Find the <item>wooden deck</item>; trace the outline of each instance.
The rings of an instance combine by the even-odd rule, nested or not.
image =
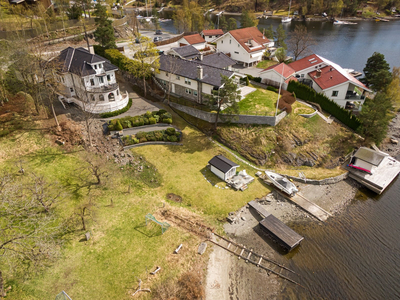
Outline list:
[[[368,188],[377,193],[380,194],[385,190],[396,177],[400,171],[400,162],[389,156],[386,156],[379,165],[373,172],[373,174],[371,174],[352,168],[345,166],[344,168],[349,171],[349,176],[364,185]]]
[[[266,218],[259,222],[260,225],[263,231],[275,241],[281,245],[289,251],[297,247],[304,238],[267,211],[260,205],[256,201],[252,201],[248,203],[248,204]]]

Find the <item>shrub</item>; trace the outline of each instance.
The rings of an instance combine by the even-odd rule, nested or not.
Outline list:
[[[171,142],[177,142],[178,140],[178,139],[175,135],[171,135],[170,137],[169,135],[167,139]]]
[[[144,121],[144,125],[148,125],[149,123],[149,119],[148,118],[144,118],[143,121]]]
[[[162,109],[157,112],[156,113],[161,116],[162,115],[166,113],[167,113],[167,111],[163,109]]]
[[[138,122],[138,126],[143,126],[144,125],[144,121],[141,117]]]
[[[278,92],[278,89],[272,86],[268,86],[267,89],[268,90],[276,92]]]
[[[149,124],[156,124],[157,123],[156,118],[150,117],[149,120]]]
[[[148,118],[152,117],[152,113],[149,111],[148,110],[145,114],[146,117]]]
[[[156,123],[158,123],[160,121],[160,117],[161,116],[157,115],[152,116],[156,119]]]
[[[114,125],[114,130],[119,131],[123,130],[123,128],[119,120],[117,120],[115,126]]]
[[[125,128],[131,128],[132,126],[131,122],[128,120],[123,120],[121,123],[124,129]]]
[[[248,77],[244,78],[246,79],[246,86],[249,86],[250,82],[249,83],[249,78]]]
[[[161,116],[162,120],[163,119],[171,118],[172,120],[172,115],[170,113],[166,112],[167,113],[163,113]]]
[[[168,137],[170,137],[168,135],[164,133],[163,136],[163,141],[168,141]]]
[[[255,77],[252,79],[256,82],[261,83],[262,78],[260,77]]]
[[[156,140],[158,141],[162,141],[163,139],[163,137],[164,131],[155,131],[154,134]]]
[[[167,128],[165,131],[167,135],[175,135],[176,131],[175,128]]]
[[[170,118],[166,119],[163,119],[162,121],[163,123],[172,124],[172,119]]]
[[[154,132],[150,132],[146,134],[146,137],[147,141],[156,141],[156,138]]]
[[[136,138],[132,138],[132,144],[138,144],[139,142],[140,141]]]
[[[136,138],[140,140],[142,138],[146,136],[146,132],[139,132],[137,133],[136,134]]]
[[[146,137],[143,137],[139,139],[139,143],[147,142],[147,141]]]
[[[107,118],[119,115],[129,110],[132,105],[132,99],[129,99],[128,105],[123,108],[119,110],[112,112],[101,113],[100,116],[102,118]]]

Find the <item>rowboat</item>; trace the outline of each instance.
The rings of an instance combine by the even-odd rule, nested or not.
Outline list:
[[[270,180],[274,185],[278,189],[292,197],[293,196],[298,192],[298,190],[296,186],[290,181],[286,178],[279,174],[274,173],[269,171],[265,171],[265,173]]]

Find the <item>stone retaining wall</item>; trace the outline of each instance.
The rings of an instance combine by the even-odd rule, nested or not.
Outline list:
[[[270,116],[241,115],[232,115],[220,114],[218,122],[223,123],[228,123],[251,124],[257,124],[274,126],[278,124],[287,114],[285,111],[281,113],[276,117]],[[170,101],[170,106],[173,108],[202,120],[206,121],[210,123],[215,123],[216,118],[216,114],[200,110],[186,106],[171,102]]]
[[[345,173],[338,176],[319,180],[306,179],[293,176],[285,175],[286,177],[295,181],[308,184],[317,185],[322,185],[333,184],[341,181],[347,178],[348,176],[348,172]]]
[[[181,146],[184,144],[175,142],[154,141],[150,141],[152,142],[146,142],[132,145],[126,146],[123,147],[124,151],[125,150],[137,147],[149,145],[174,145]]]

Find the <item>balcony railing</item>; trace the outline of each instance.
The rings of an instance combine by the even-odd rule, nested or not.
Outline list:
[[[363,95],[358,95],[356,92],[352,91],[347,91],[345,98],[345,99],[354,100],[364,100],[365,98],[365,96]]]
[[[89,87],[87,88],[89,92],[93,92],[100,93],[110,92],[117,89],[118,87],[118,83],[112,83],[114,84],[110,84],[98,87]]]

